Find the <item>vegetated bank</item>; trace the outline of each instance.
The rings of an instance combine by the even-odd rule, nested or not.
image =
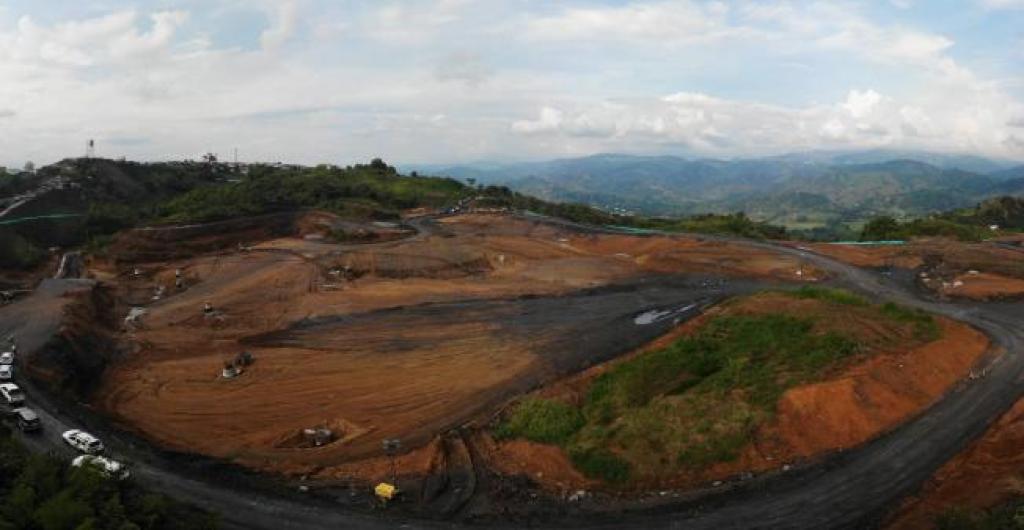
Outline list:
[[[785,463],[861,443],[891,428],[928,405],[966,373],[988,345],[984,335],[964,325],[891,304],[874,305],[847,291],[810,287],[788,292],[767,292],[729,302],[686,325],[675,340],[610,363],[528,397],[510,409],[494,430],[496,461],[531,454],[530,444],[557,445],[578,476],[564,469],[535,470],[524,458],[503,468],[508,473],[550,474],[562,483],[552,487],[610,487],[636,491],[653,487],[685,487],[739,473],[782,467]],[[942,353],[954,347],[957,353]]]
[[[71,467],[68,461],[52,455],[31,453],[16,439],[5,425],[0,424],[0,528],[41,530],[60,529],[114,529],[191,530],[214,529],[218,527],[217,518],[213,515],[173,500],[160,494],[144,490],[131,479],[121,480],[106,478],[94,469],[87,467]]]
[[[1024,197],[1001,196],[986,200],[971,208],[953,210],[903,222],[889,216],[880,216],[870,219],[864,226],[859,237],[863,241],[906,239],[921,237],[947,237],[962,241],[979,241],[1003,234],[1024,231]]]

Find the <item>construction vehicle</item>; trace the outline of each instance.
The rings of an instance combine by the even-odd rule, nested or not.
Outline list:
[[[226,362],[222,371],[222,377],[225,379],[232,379],[236,377],[242,373],[242,370],[236,366],[234,362],[230,361]]]
[[[243,351],[234,358],[233,363],[234,364],[239,367],[243,367],[248,366],[252,364],[254,360],[252,353],[248,351]]]
[[[327,444],[333,441],[335,438],[334,432],[330,429],[322,427],[315,428],[303,429],[302,436],[315,447],[319,447]]]
[[[374,493],[376,497],[381,503],[382,505],[386,506],[388,502],[394,499],[398,492],[397,488],[393,485],[385,482],[380,482],[374,489]]]

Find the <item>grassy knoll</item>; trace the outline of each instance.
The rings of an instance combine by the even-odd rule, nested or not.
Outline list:
[[[821,379],[859,355],[881,348],[913,346],[938,337],[939,327],[929,315],[892,305],[874,305],[847,291],[819,288],[806,288],[794,291],[764,293],[729,303],[696,331],[667,346],[610,366],[591,381],[578,407],[553,399],[529,398],[512,411],[495,432],[501,438],[519,437],[563,447],[576,467],[586,475],[613,483],[697,469],[737,458],[758,427],[773,416],[777,402],[787,389]],[[870,338],[862,329],[876,330]]]

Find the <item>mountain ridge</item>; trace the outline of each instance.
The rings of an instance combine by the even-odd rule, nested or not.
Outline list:
[[[992,196],[1024,192],[1024,166],[1016,166],[1010,161],[989,159],[972,155],[880,150],[860,151],[815,151],[766,157],[724,160],[663,155],[656,156],[604,153],[580,157],[516,163],[492,163],[485,167],[471,164],[428,167],[431,172],[489,185],[498,184],[549,200],[585,203],[611,211],[622,211],[653,215],[676,215],[746,211],[756,218],[777,222],[795,222],[796,217],[816,219],[822,223],[839,220],[853,220],[879,214],[911,216],[963,207]]]

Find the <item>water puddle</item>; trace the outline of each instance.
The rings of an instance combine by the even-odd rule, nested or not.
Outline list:
[[[657,310],[649,310],[639,314],[634,319],[634,323],[637,325],[649,325],[673,316],[684,313],[696,307],[697,304],[690,304],[679,309]]]

